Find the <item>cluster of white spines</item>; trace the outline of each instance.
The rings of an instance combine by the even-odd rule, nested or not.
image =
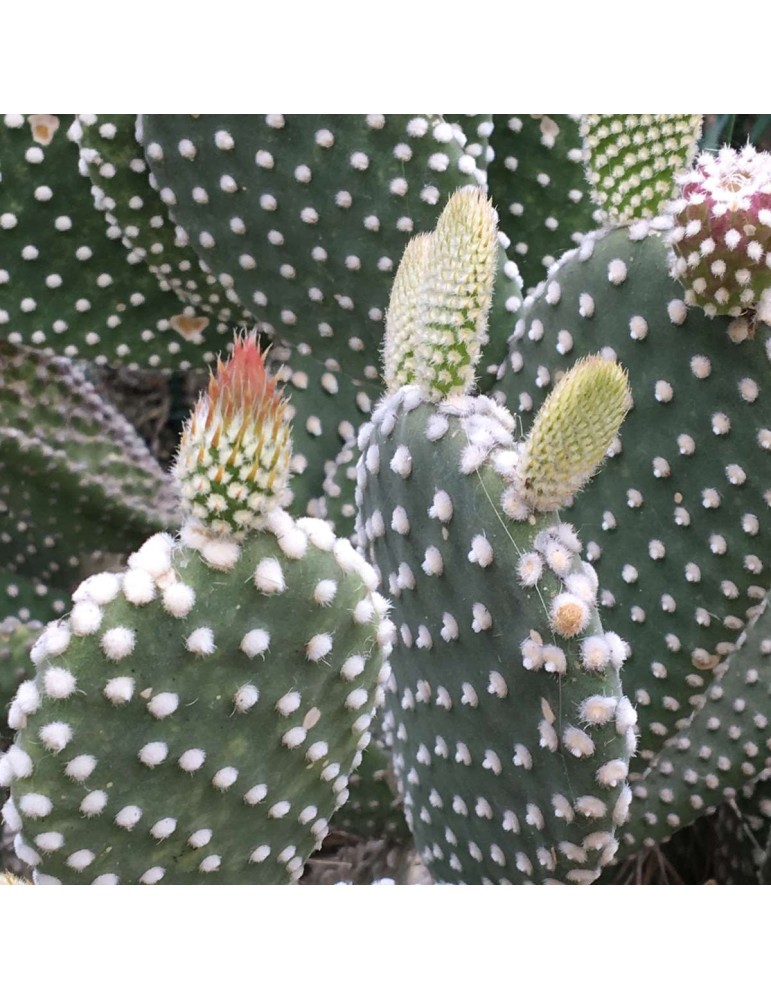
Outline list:
[[[435,401],[451,393],[467,393],[474,385],[476,364],[486,339],[487,318],[492,300],[493,281],[498,261],[497,218],[492,206],[478,188],[466,188],[459,191],[450,198],[432,234],[422,235],[408,245],[394,283],[387,319],[384,349],[385,382],[390,392],[407,383],[419,386]]]

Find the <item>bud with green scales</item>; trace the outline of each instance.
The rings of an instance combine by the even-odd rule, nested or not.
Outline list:
[[[369,726],[389,669],[382,656],[391,635],[374,570],[322,520],[293,518],[280,506],[284,491],[277,477],[275,494],[264,482],[289,454],[289,436],[276,386],[266,377],[254,338],[238,339],[233,360],[223,364],[187,429],[178,468],[188,470],[184,455],[202,455],[202,473],[214,466],[259,487],[260,504],[249,506],[250,488],[239,495],[249,518],[238,518],[237,497],[228,497],[232,529],[218,505],[211,525],[189,516],[176,540],[166,533],[153,536],[129,559],[125,573],[101,573],[83,582],[74,593],[72,613],[47,627],[31,652],[37,675],[22,684],[10,708],[17,741],[0,761],[0,783],[11,786],[11,796],[3,810],[6,823],[17,832],[16,853],[37,869],[39,881],[152,883],[159,882],[282,882],[299,879],[305,859],[323,841],[333,812],[346,802],[348,780],[369,741]]]
[[[384,725],[409,823],[422,858],[436,880],[474,882],[591,882],[616,851],[615,827],[624,821],[631,795],[625,781],[634,740],[634,711],[622,691],[618,671],[625,657],[625,644],[616,634],[603,632],[596,609],[598,583],[591,567],[581,561],[577,534],[554,513],[528,510],[521,522],[509,517],[520,456],[513,415],[485,396],[470,396],[473,370],[460,388],[451,380],[444,395],[438,385],[447,361],[438,342],[423,365],[412,368],[413,384],[394,383],[359,436],[358,498],[360,539],[387,584],[397,636],[385,704]],[[454,196],[447,213],[469,242],[490,269],[460,290],[436,279],[456,264],[454,253],[437,242],[435,262],[428,254],[423,275],[406,282],[447,319],[446,352],[451,353],[466,324],[465,311],[452,309],[459,296],[482,301],[491,283],[495,257],[473,242],[496,225],[491,207],[463,190]],[[401,357],[416,356],[425,337],[425,323],[400,326]],[[623,408],[599,451],[602,456],[623,417]],[[481,309],[474,328],[484,330],[485,310]],[[575,378],[593,377],[591,363]],[[570,383],[566,381],[565,407],[571,407]],[[479,227],[478,213],[487,211],[488,222]],[[604,401],[590,403],[600,415]],[[419,302],[411,315],[424,312]]]
[[[185,510],[214,533],[242,538],[247,532],[264,527],[269,511],[286,505],[292,448],[287,403],[265,366],[265,354],[259,350],[255,333],[235,338],[233,357],[226,364],[219,360],[216,375],[211,376],[208,392],[201,396],[183,433],[175,468]]]

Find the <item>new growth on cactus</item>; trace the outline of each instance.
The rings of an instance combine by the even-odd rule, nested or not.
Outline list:
[[[694,155],[701,132],[701,115],[583,115],[580,130],[583,141],[587,177],[594,202],[600,206],[604,218],[612,224],[626,223],[636,219],[653,218],[665,212],[673,192],[673,180],[676,174],[689,165]]]
[[[435,401],[455,392],[468,393],[474,385],[476,368],[486,337],[487,319],[491,305],[497,255],[495,214],[480,189],[472,188],[453,195],[439,219],[435,232],[417,237],[409,243],[397,273],[387,315],[384,355],[384,382],[391,391],[402,385],[415,384],[425,388],[430,399]]]
[[[771,620],[769,616],[771,272],[771,159],[751,148],[694,154],[702,119],[693,115],[435,115],[6,115],[0,123],[0,681],[0,869],[19,870],[5,853],[10,839],[39,882],[288,882],[320,872],[401,878],[414,862],[439,882],[598,882],[643,869],[638,851],[684,853],[682,827],[708,824],[730,866],[725,878],[770,878],[768,774]],[[141,440],[148,422],[126,422],[99,367],[107,363],[160,396],[165,441],[173,438],[210,364],[214,369],[175,449]]]
[[[236,335],[232,358],[227,362],[218,361],[216,375],[211,376],[208,393],[202,395],[182,435],[175,471],[185,510],[212,532],[240,537],[249,531],[264,527],[270,511],[286,506],[291,496],[287,494],[292,446],[286,400],[265,367],[265,352],[260,351],[255,333]]]
[[[494,210],[475,192],[460,191],[451,197],[436,232],[454,232],[455,239],[418,237],[418,250],[407,250],[395,283],[397,321],[387,327],[385,356],[408,359],[359,437],[358,493],[360,537],[388,585],[398,632],[383,720],[407,814],[421,857],[435,878],[444,881],[593,881],[616,851],[615,825],[624,821],[631,795],[625,783],[633,740],[634,711],[621,692],[618,671],[626,655],[622,640],[602,630],[597,613],[597,578],[579,556],[580,544],[572,528],[538,509],[538,497],[549,496],[543,510],[557,508],[549,449],[569,459],[560,499],[564,500],[594,468],[617,431],[629,402],[625,376],[615,364],[594,358],[567,376],[544,411],[540,432],[524,445],[515,442],[513,414],[487,397],[471,395],[473,368],[458,382],[443,375],[454,362],[458,340],[469,335],[468,315],[473,313],[477,341],[482,334],[497,257],[492,252],[495,230]],[[412,362],[429,336],[425,315],[442,317],[442,329],[417,365]],[[451,308],[459,301],[481,303],[481,309]],[[473,334],[466,356],[474,357]]]
[[[700,306],[708,316],[725,315],[736,317],[757,310],[765,323],[770,315],[768,300],[771,289],[771,154],[747,147],[740,151],[725,147],[715,156],[704,152],[693,167],[678,178],[679,196],[671,206],[675,225],[669,238],[673,249],[672,273],[685,287],[686,304]]]

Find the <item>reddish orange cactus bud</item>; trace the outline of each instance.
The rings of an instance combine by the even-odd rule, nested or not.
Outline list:
[[[267,514],[276,507],[285,506],[288,499],[287,487],[292,448],[287,404],[275,380],[265,367],[266,351],[260,351],[255,332],[235,337],[232,355],[227,361],[218,360],[216,373],[212,373],[207,392],[201,396],[183,433],[174,471],[180,488],[183,506],[196,519],[217,533],[239,537],[264,525]]]

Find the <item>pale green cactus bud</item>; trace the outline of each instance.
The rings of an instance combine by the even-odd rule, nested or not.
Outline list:
[[[676,175],[689,166],[695,154],[701,131],[701,116],[680,114],[608,115],[583,115],[580,129],[583,140],[587,176],[593,199],[611,224],[622,224],[636,219],[651,218],[666,212],[668,199],[673,195]]]
[[[433,234],[422,233],[412,239],[406,247],[394,280],[387,314],[383,356],[383,376],[386,384],[392,392],[399,386],[415,382],[415,356],[416,344],[415,331],[419,324],[423,306],[422,296],[433,240]]]
[[[626,372],[617,363],[596,355],[582,359],[562,378],[541,407],[529,434],[521,448],[512,483],[504,493],[502,502],[507,514],[522,521],[533,512],[555,511],[565,506],[596,472],[611,445],[633,401]]]
[[[391,392],[406,384],[415,384],[424,389],[431,400],[438,401],[453,393],[468,393],[473,386],[477,361],[486,340],[487,319],[492,299],[493,280],[498,261],[496,215],[492,206],[479,189],[467,188],[458,191],[449,200],[432,235],[422,236],[408,246],[396,277],[389,308],[384,355],[386,385]]]
[[[216,375],[212,375],[207,393],[202,394],[183,432],[174,472],[186,512],[217,534],[241,537],[248,532],[262,528],[270,511],[286,505],[289,496],[287,488],[292,447],[287,403],[274,380],[265,370],[265,353],[259,350],[255,333],[235,338],[232,357],[226,362],[219,361]]]

